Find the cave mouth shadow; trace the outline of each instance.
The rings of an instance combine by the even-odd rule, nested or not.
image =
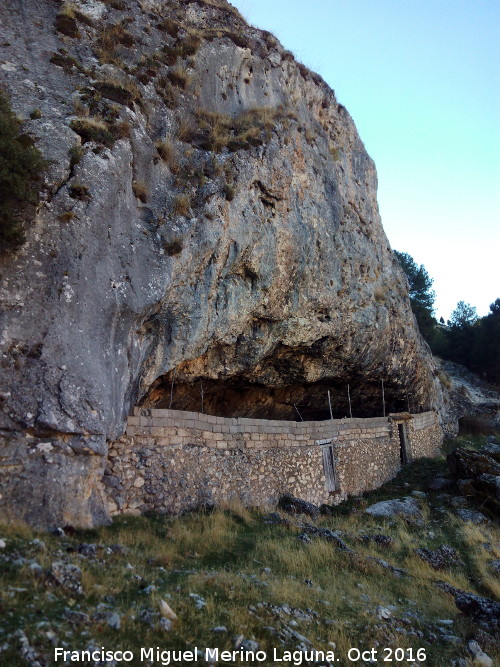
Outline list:
[[[351,416],[359,418],[382,417],[384,410],[380,383],[354,383],[350,385],[351,411],[349,406],[347,383],[331,382],[322,382],[271,387],[249,382],[240,378],[221,380],[196,379],[188,382],[172,382],[171,374],[158,378],[141,401],[138,407],[151,408],[168,408],[230,418],[241,417],[290,421],[312,421],[347,418]],[[410,411],[406,391],[390,385],[384,386],[385,414]],[[421,406],[414,406],[414,412],[423,410]],[[330,395],[332,413],[329,406],[328,391]]]

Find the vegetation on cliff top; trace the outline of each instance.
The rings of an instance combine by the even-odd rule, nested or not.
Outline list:
[[[438,323],[434,316],[434,303],[436,296],[432,288],[433,280],[423,265],[418,265],[408,253],[394,251],[397,258],[408,280],[410,303],[421,333],[430,346],[433,353],[443,358],[465,366],[491,383],[500,383],[500,299],[496,299],[490,306],[490,314],[478,318],[475,307],[460,300],[446,325],[443,319]]]

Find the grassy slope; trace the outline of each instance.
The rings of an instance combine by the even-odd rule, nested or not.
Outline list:
[[[465,641],[473,637],[477,629],[459,614],[451,597],[432,584],[438,578],[462,589],[495,598],[500,596],[500,588],[486,562],[500,557],[498,524],[478,526],[461,521],[435,493],[420,500],[425,518],[425,526],[377,519],[363,513],[361,508],[377,500],[405,495],[415,488],[424,488],[428,478],[446,467],[443,459],[421,461],[406,467],[404,473],[378,491],[339,506],[332,517],[322,517],[317,524],[345,531],[343,537],[355,553],[349,554],[318,538],[306,545],[296,538],[302,531],[295,525],[265,525],[261,513],[234,506],[208,514],[193,513],[178,517],[122,517],[108,527],[61,537],[37,533],[26,527],[0,526],[0,537],[8,541],[0,556],[0,648],[0,664],[19,664],[19,642],[11,634],[22,627],[33,646],[53,665],[53,644],[75,650],[86,648],[92,639],[98,647],[136,650],[142,646],[159,646],[165,649],[214,646],[232,650],[237,635],[257,640],[265,651],[282,645],[277,635],[294,619],[293,629],[308,638],[315,648],[328,650],[328,642],[336,642],[341,665],[350,664],[345,656],[351,646],[425,647],[428,658],[425,665],[449,665],[453,657],[466,657]],[[83,597],[74,596],[49,582],[45,574],[35,574],[28,565],[33,558],[47,571],[54,560],[62,559],[77,564],[83,571]],[[444,543],[456,547],[465,565],[437,572],[413,553],[416,547],[436,548]],[[140,609],[158,610],[160,597],[166,599],[180,618],[169,633],[161,629],[156,616],[150,625],[139,620]],[[105,548],[98,549],[96,558],[84,558],[73,550],[83,542],[106,546],[118,544],[128,547],[128,554],[107,553]],[[361,542],[360,532],[389,534],[396,541],[389,548]],[[261,602],[315,611],[312,621],[262,606]],[[411,575],[399,578],[366,557],[375,556],[407,570]],[[62,615],[68,609],[86,612],[91,618],[76,625]],[[106,613],[115,611],[121,615],[121,629],[112,629],[105,620]],[[391,620],[379,620],[376,614],[377,605],[393,607]],[[190,593],[201,595],[207,603],[203,609],[197,609]],[[7,557],[15,552],[30,560],[15,564]],[[462,639],[458,645],[441,639],[446,632]],[[300,642],[287,638],[283,647],[292,650]],[[402,633],[412,627],[424,634],[420,637]],[[441,619],[453,619],[453,626],[440,626]],[[226,626],[227,632],[213,633],[214,626]],[[31,543],[34,538],[43,540],[45,547]],[[157,589],[147,593],[143,589],[152,583]]]

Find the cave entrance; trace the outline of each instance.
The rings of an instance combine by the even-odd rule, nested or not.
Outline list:
[[[400,458],[402,466],[409,463],[408,442],[406,430],[404,423],[398,423],[398,430],[400,445]]]
[[[156,379],[141,400],[139,406],[146,408],[162,408],[198,412],[221,417],[241,417],[297,421],[311,421],[348,418],[352,411],[352,416],[359,418],[382,416],[382,402],[379,382],[368,383],[356,382],[350,379],[350,396],[345,382],[332,380],[328,382],[322,381],[305,384],[298,377],[296,383],[279,386],[267,386],[236,376],[219,380],[187,377],[178,371],[173,376],[172,371]],[[387,385],[385,389],[385,408],[391,413],[400,413],[404,405],[398,391]],[[331,414],[327,392],[331,395]]]

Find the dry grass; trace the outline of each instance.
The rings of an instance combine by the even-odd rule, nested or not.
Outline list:
[[[19,518],[17,521],[4,522],[4,520],[0,520],[0,537],[8,541],[21,539],[22,540],[30,540],[34,538],[36,533],[32,527]]]
[[[129,48],[134,44],[135,40],[122,23],[119,24],[103,26],[96,41],[96,54],[101,64],[113,64],[119,67],[124,66],[119,55],[118,48],[120,45]]]
[[[124,139],[129,138],[132,130],[132,126],[130,122],[126,120],[119,120],[114,123],[111,129],[113,134],[116,139]]]
[[[187,69],[180,66],[173,69],[169,70],[167,77],[172,84],[184,90],[187,86],[190,80],[190,76]]]
[[[134,180],[132,184],[132,189],[134,194],[142,203],[146,203],[148,198],[148,194],[149,194],[147,186],[145,182],[141,180]]]
[[[77,8],[74,2],[72,2],[66,1],[68,2],[64,2],[60,9],[59,14],[69,17],[74,18],[77,11]]]
[[[192,117],[188,115],[183,115],[178,118],[177,123],[175,134],[176,138],[181,142],[186,143],[192,140],[192,138],[196,131],[196,125]]]
[[[329,151],[331,156],[335,162],[339,161],[340,159],[340,153],[338,148],[333,145],[329,145]]]
[[[438,377],[441,384],[449,390],[451,389],[453,384],[451,379],[449,375],[445,372],[441,371],[438,372]]]
[[[176,196],[173,201],[172,208],[172,214],[175,216],[186,216],[189,214],[191,206],[191,198],[188,194],[184,193]]]
[[[135,80],[131,78],[126,79],[109,76],[100,80],[95,84],[95,88],[101,97],[105,98],[122,105],[129,105],[133,102],[137,102],[141,100],[142,94]]]
[[[75,216],[75,213],[72,211],[65,211],[58,216],[58,220],[61,222],[68,222],[72,220]]]
[[[157,24],[157,28],[162,31],[167,32],[171,36],[176,38],[180,29],[180,25],[169,18],[164,18]]]
[[[178,93],[176,89],[170,82],[166,77],[159,77],[155,84],[155,88],[157,92],[163,100],[167,107],[171,109],[176,108],[178,104]]]
[[[112,146],[114,142],[114,138],[107,123],[101,119],[94,117],[86,117],[72,120],[69,127],[78,134],[80,135],[83,143],[91,141],[103,144],[107,146]]]
[[[351,646],[425,648],[429,667],[445,666],[466,655],[466,643],[479,629],[460,614],[451,596],[434,585],[436,578],[473,593],[494,597],[500,594],[489,562],[500,556],[498,526],[494,523],[477,526],[464,522],[447,510],[436,493],[419,499],[424,518],[423,524],[373,517],[361,511],[359,503],[347,502],[334,509],[334,515],[316,519],[316,525],[339,530],[352,552],[340,551],[334,543],[315,537],[308,545],[298,540],[305,517],[290,517],[290,525],[266,525],[260,512],[248,509],[235,501],[211,512],[191,512],[176,518],[160,516],[117,518],[111,526],[60,538],[52,535],[38,535],[27,526],[0,527],[0,536],[8,541],[1,553],[22,554],[28,559],[23,566],[0,568],[0,605],[3,614],[0,632],[12,633],[21,626],[43,656],[53,655],[53,647],[40,620],[56,626],[69,645],[78,645],[81,630],[69,622],[63,608],[72,608],[90,615],[84,629],[99,637],[99,644],[115,648],[163,645],[166,637],[155,616],[149,624],[139,620],[142,610],[158,611],[160,599],[165,599],[179,617],[167,637],[172,649],[210,645],[225,649],[233,648],[233,638],[241,634],[258,642],[262,650],[271,651],[288,626],[307,638],[316,648],[325,650],[333,641],[342,660]],[[28,564],[34,559],[47,571],[54,559],[62,557],[82,568],[84,596],[76,601],[45,577],[36,575]],[[434,549],[443,544],[455,547],[463,563],[436,572],[414,552],[422,545]],[[367,502],[410,494],[403,481],[418,478],[427,463],[408,465],[405,474],[378,491],[367,494]],[[114,631],[95,615],[108,609],[120,613],[122,628]],[[97,559],[86,559],[75,552],[81,542],[102,545]],[[389,547],[361,540],[362,535],[378,533],[390,536],[394,541]],[[407,570],[408,575],[398,577],[374,561],[375,557]],[[440,628],[440,618],[454,621],[444,631],[459,638],[458,643],[446,641]],[[375,613],[379,605],[392,609],[392,619],[382,622]],[[3,653],[6,664],[16,664],[18,655],[14,646]],[[104,547],[116,543],[128,548],[127,554],[113,554]],[[206,606],[198,610],[190,593],[202,596]],[[494,661],[500,657],[494,645],[484,648]],[[293,650],[298,641],[284,638],[284,649]],[[42,537],[46,545],[42,548],[30,544],[34,537]],[[213,634],[214,626],[226,626],[227,632]],[[411,627],[420,632],[419,637],[406,633]],[[42,611],[32,615],[31,604]],[[300,613],[313,616],[308,621]]]
[[[250,109],[234,117],[228,115],[201,109],[195,112],[198,125],[197,130],[192,133],[191,140],[199,143],[202,148],[215,152],[219,152],[226,147],[231,151],[248,148],[260,145],[269,139],[272,131],[278,122],[286,118],[286,111],[282,108],[261,107]]]
[[[76,19],[77,13],[78,13],[76,5],[72,2],[64,2],[56,17],[55,23],[55,27],[57,31],[71,38],[80,38],[81,36],[78,29],[78,25]]]
[[[374,291],[374,298],[377,303],[385,303],[388,290],[387,286],[377,286]]]
[[[170,167],[176,164],[177,160],[177,154],[174,143],[169,139],[165,139],[156,142],[155,146],[162,160]]]

